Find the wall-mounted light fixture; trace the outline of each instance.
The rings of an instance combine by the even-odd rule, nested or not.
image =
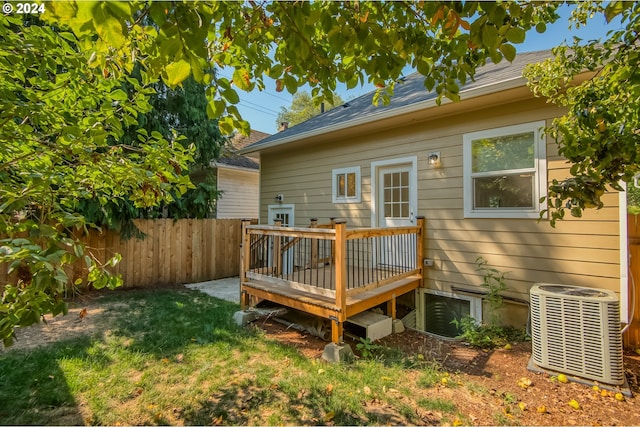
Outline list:
[[[428,165],[433,166],[431,167],[436,167],[440,165],[441,157],[440,152],[430,152],[427,157],[428,161]]]
[[[284,195],[282,194],[277,194],[275,197],[275,201],[281,203],[284,201]]]

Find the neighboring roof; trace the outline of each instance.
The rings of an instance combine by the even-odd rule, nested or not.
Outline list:
[[[256,170],[259,170],[259,162],[255,159],[238,154],[238,150],[239,150],[270,136],[270,134],[252,130],[248,136],[237,134],[232,137],[229,142],[229,147],[225,149],[223,153],[216,163],[216,166],[221,167],[231,167]]]
[[[372,102],[375,91],[370,92],[296,125],[254,143],[238,151],[244,154],[259,151],[266,148],[293,142],[300,139],[347,128],[421,109],[436,107],[437,94],[433,91],[429,92],[424,88],[424,76],[418,73],[413,73],[395,85],[394,93],[389,104],[385,106],[381,103],[376,107]],[[550,50],[518,54],[512,63],[505,60],[497,64],[489,63],[477,70],[474,80],[461,87],[460,94],[462,99],[498,92],[506,89],[526,85],[526,80],[521,76],[525,66],[531,63],[541,62],[551,56]],[[443,104],[449,101],[444,99]]]
[[[272,135],[259,131],[252,129],[248,137],[240,133],[238,133],[230,139],[230,144],[235,150],[239,150],[245,147],[268,137]]]
[[[226,152],[215,162],[215,166],[220,167],[230,167],[241,168],[246,169],[259,170],[259,163],[254,159],[244,156],[238,154],[234,152]]]

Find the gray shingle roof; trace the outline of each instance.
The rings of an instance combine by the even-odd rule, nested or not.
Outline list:
[[[317,116],[254,143],[241,150],[241,153],[255,152],[264,147],[273,145],[284,139],[291,143],[298,135],[302,137],[310,132],[321,133],[323,128],[334,128],[339,125],[349,126],[349,122],[357,120],[361,123],[368,118],[375,120],[393,115],[396,109],[427,101],[434,101],[437,96],[434,91],[428,92],[424,86],[424,77],[418,73],[413,73],[401,82],[397,83],[390,103],[385,106],[380,102],[378,106],[373,105],[372,101],[375,91],[370,92]],[[522,71],[527,64],[540,62],[551,56],[551,51],[541,51],[518,54],[512,64],[505,60],[497,64],[489,63],[477,70],[474,81],[469,81],[461,88],[460,95],[464,100],[464,92],[513,80],[522,78]]]
[[[217,160],[216,164],[219,166],[229,166],[242,168],[255,170],[259,170],[259,164],[256,160],[249,157],[240,155],[234,152],[226,152]]]
[[[259,163],[256,159],[238,154],[238,150],[256,143],[265,138],[271,135],[260,131],[252,130],[248,136],[238,134],[229,140],[229,146],[225,148],[223,153],[217,161],[217,165],[222,166],[229,166],[255,170],[259,170]]]

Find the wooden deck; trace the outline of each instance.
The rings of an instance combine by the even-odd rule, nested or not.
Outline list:
[[[315,227],[307,229],[267,226],[255,226],[243,225],[243,237],[241,283],[241,304],[244,309],[250,305],[250,301],[266,300],[331,320],[332,328],[332,341],[339,344],[343,339],[343,323],[350,317],[386,302],[387,313],[394,319],[396,315],[396,298],[423,285],[422,268],[424,219],[419,217],[417,226],[398,228],[346,230],[346,223],[338,221],[331,227]],[[396,252],[402,252],[403,256],[383,252],[391,247]],[[319,253],[323,253],[321,264],[316,262]],[[305,265],[311,268],[293,268],[297,265]]]

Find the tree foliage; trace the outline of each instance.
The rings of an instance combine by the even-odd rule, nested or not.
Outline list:
[[[459,86],[474,76],[475,70],[489,59],[498,62],[504,58],[512,61],[516,52],[514,44],[523,42],[527,31],[532,28],[544,31],[547,23],[557,19],[556,3],[430,2],[331,2],[248,2],[54,2],[47,5],[46,19],[68,27],[94,50],[98,66],[112,73],[125,72],[132,58],[145,63],[145,76],[161,76],[169,86],[178,85],[192,74],[197,81],[208,85],[209,117],[218,118],[222,132],[230,134],[235,127],[248,134],[249,124],[241,118],[235,105],[239,102],[238,91],[262,90],[269,84],[293,94],[303,85],[310,85],[312,98],[332,99],[338,82],[344,83],[349,89],[369,81],[379,87],[378,100],[387,101],[404,67],[410,64],[425,76],[425,88],[436,91],[440,97],[458,99]],[[228,68],[232,77],[228,79],[207,72],[211,67]],[[148,16],[156,26],[143,25]]]
[[[80,285],[84,279],[68,276],[66,267],[79,259],[84,260],[88,271],[87,281],[97,288],[119,286],[120,278],[108,274],[106,267],[113,266],[119,260],[118,255],[101,265],[91,251],[80,243],[78,235],[92,225],[78,212],[80,203],[89,199],[101,204],[130,202],[139,209],[172,199],[171,192],[184,193],[191,184],[182,173],[192,159],[192,153],[177,141],[166,140],[160,133],[138,130],[136,145],[112,144],[123,136],[125,126],[134,124],[139,113],[150,111],[147,97],[152,91],[122,73],[116,76],[97,66],[91,52],[80,48],[83,43],[72,33],[37,24],[27,26],[20,16],[0,16],[0,213],[0,263],[9,267],[13,280],[5,285],[0,311],[0,336],[6,344],[11,344],[14,326],[35,323],[46,313],[56,314],[67,311],[63,298],[68,284]],[[125,81],[135,89],[129,93],[122,89]]]
[[[572,163],[570,170],[571,176],[563,180],[554,179],[549,189],[548,209],[551,214],[552,224],[557,220],[564,218],[566,209],[575,217],[580,217],[585,208],[600,208],[604,206],[601,197],[609,187],[622,192],[621,181],[629,183],[640,170],[638,163],[640,159],[640,108],[639,104],[640,94],[640,3],[615,1],[608,3],[580,3],[573,14],[575,25],[584,24],[589,17],[595,14],[604,14],[608,23],[616,18],[621,20],[621,27],[610,31],[606,40],[594,40],[586,42],[576,38],[571,46],[564,44],[554,48],[554,57],[540,64],[531,65],[526,72],[531,87],[536,95],[547,97],[550,101],[569,110],[564,116],[554,120],[552,125],[547,131],[558,143],[560,153]],[[590,76],[583,83],[575,84],[575,78],[585,72],[590,72]]]
[[[205,218],[211,213],[219,194],[216,184],[212,162],[220,157],[227,140],[219,130],[217,120],[207,118],[207,109],[206,86],[195,81],[194,77],[189,77],[177,87],[171,89],[161,80],[152,85],[157,94],[150,96],[151,111],[138,117],[139,126],[149,131],[158,130],[169,140],[175,134],[185,137],[180,141],[185,148],[194,145],[194,161],[182,174],[188,174],[195,187],[188,189],[180,198],[176,195],[171,203],[162,203],[151,211],[147,210],[147,217],[159,216],[164,210],[168,218]],[[128,129],[127,133],[132,134],[136,129]]]
[[[177,135],[181,136],[179,141],[185,149],[193,145],[193,162],[189,164],[189,168],[182,170],[182,175],[188,175],[194,186],[182,194],[172,193],[172,200],[160,202],[157,206],[136,208],[131,201],[125,200],[117,203],[109,202],[103,205],[93,198],[81,201],[79,213],[92,223],[119,231],[122,237],[144,237],[132,221],[138,218],[205,218],[212,212],[219,193],[217,189],[212,161],[218,159],[227,140],[219,131],[216,120],[209,120],[206,114],[207,100],[205,94],[206,87],[190,77],[178,87],[170,88],[161,80],[148,86],[154,91],[148,95],[150,111],[138,114],[137,123],[125,128],[121,138],[111,143],[139,146],[138,135],[141,129],[150,134],[157,131],[168,140],[175,139]],[[140,81],[140,74],[137,66],[132,76]],[[127,84],[124,90],[133,93],[135,88]]]
[[[338,81],[350,88],[369,82],[379,87],[374,102],[387,102],[404,67],[410,65],[423,75],[425,88],[452,100],[459,99],[458,90],[488,61],[512,60],[527,31],[534,28],[540,33],[557,18],[558,2],[329,2],[166,2],[146,1],[124,2],[47,2],[42,18],[48,25],[28,25],[18,16],[0,16],[0,177],[1,181],[0,232],[7,236],[0,249],[0,262],[8,262],[20,278],[6,287],[0,311],[0,337],[10,342],[14,325],[28,325],[45,313],[65,311],[61,296],[68,281],[64,267],[76,258],[84,258],[90,270],[89,279],[97,286],[116,286],[119,280],[105,274],[71,232],[91,225],[77,212],[80,202],[97,199],[101,208],[112,202],[122,207],[128,198],[137,209],[170,202],[190,187],[185,174],[194,153],[180,144],[180,139],[139,128],[136,144],[108,144],[123,137],[125,127],[135,125],[141,113],[149,112],[150,86],[160,78],[170,89],[181,85],[191,76],[206,87],[208,117],[218,119],[223,135],[239,129],[248,135],[249,125],[238,113],[239,91],[263,90],[269,85],[292,93],[309,84],[312,98],[333,99]],[[535,76],[538,93],[574,106],[572,119],[556,122],[557,136],[563,138],[563,155],[577,159],[573,173],[597,194],[600,185],[620,177],[627,179],[636,171],[626,160],[636,160],[630,145],[637,137],[637,107],[634,117],[633,108],[637,94],[637,5],[615,2],[605,6],[587,6],[610,17],[620,15],[628,24],[627,30],[614,33],[602,49],[591,44],[574,55],[567,49],[559,49],[559,65],[546,65],[556,74]],[[570,79],[579,70],[604,64],[592,86],[553,93],[553,84]],[[571,135],[573,122],[593,126],[576,127],[594,147]],[[604,139],[610,142],[620,156],[601,154]],[[231,79],[212,73],[211,69],[230,71]],[[607,111],[614,105],[630,107],[621,113]],[[136,66],[140,67],[140,80],[130,78]],[[585,163],[576,155],[583,148]],[[604,165],[591,168],[588,160]],[[125,82],[136,90],[124,91]],[[551,198],[566,191],[560,188]],[[622,169],[616,164],[624,157]]]
[[[325,112],[337,106],[345,103],[339,95],[335,95],[333,100],[319,103],[310,96],[309,92],[303,91],[294,93],[290,108],[281,107],[281,111],[278,115],[276,123],[278,124],[285,122],[292,126],[305,121],[321,113],[323,108]]]

